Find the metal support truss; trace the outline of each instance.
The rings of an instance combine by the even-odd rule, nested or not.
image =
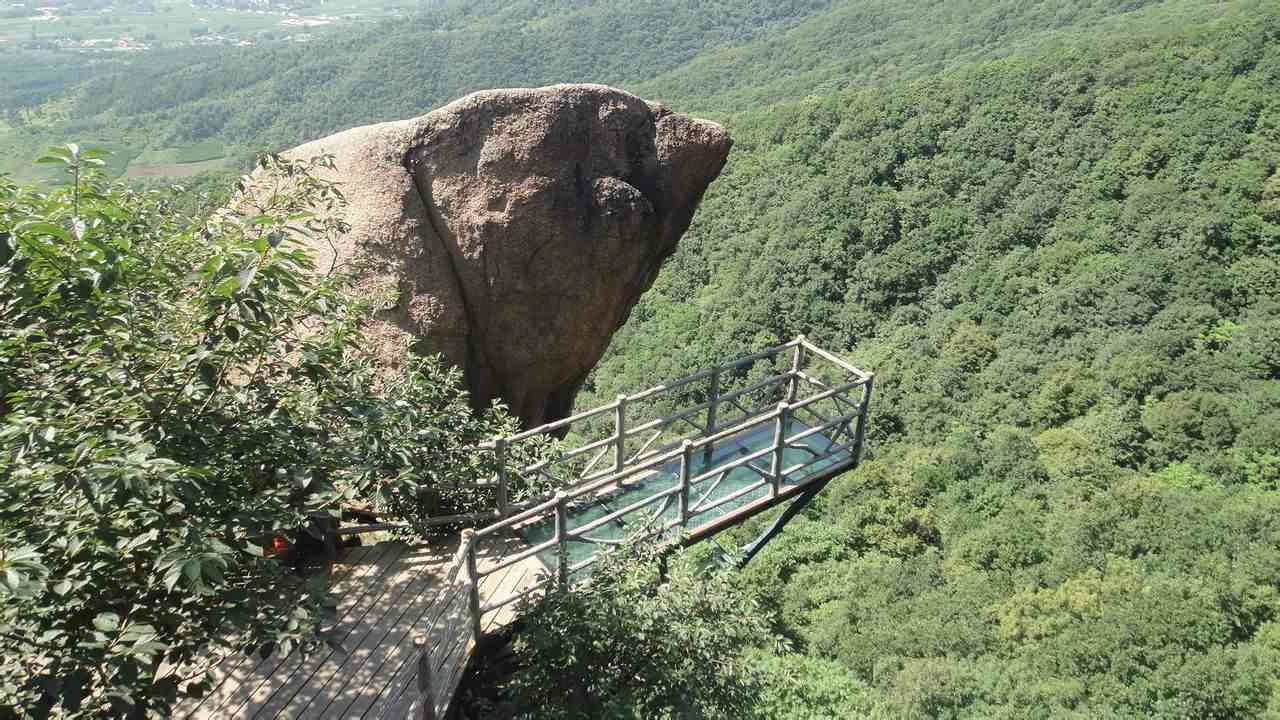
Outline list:
[[[811,502],[825,487],[830,482],[829,478],[814,483],[802,491],[786,508],[772,524],[755,540],[742,547],[736,562],[737,568],[742,568],[777,535],[781,533],[785,526]]]

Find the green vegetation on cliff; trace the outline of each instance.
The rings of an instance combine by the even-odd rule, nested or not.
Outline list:
[[[343,503],[358,499],[413,524],[435,510],[470,511],[472,498],[449,487],[448,480],[490,472],[474,444],[516,426],[503,412],[472,414],[458,372],[426,359],[380,375],[361,347],[360,322],[369,306],[349,300],[339,273],[314,273],[311,258],[286,231],[324,237],[338,228],[305,208],[329,207],[343,201],[332,185],[308,177],[316,163],[276,164],[296,182],[292,191],[251,191],[240,196],[239,212],[192,222],[176,209],[172,192],[136,192],[100,181],[101,154],[68,145],[47,158],[75,175],[70,185],[46,193],[17,188],[0,177],[0,666],[0,717],[119,718],[167,717],[176,698],[200,692],[211,660],[234,653],[281,652],[314,643],[332,602],[325,588],[263,553],[274,537],[304,539],[338,516]]]
[[[792,527],[746,570],[779,611],[779,629],[810,656],[834,661],[868,692],[868,707],[891,717],[1050,717],[1253,717],[1280,707],[1280,237],[1280,8],[1253,4],[1224,19],[1151,38],[1105,37],[1059,49],[733,117],[737,153],[656,286],[642,301],[593,377],[600,398],[698,367],[710,359],[805,333],[879,373],[869,463],[829,487],[818,508]]]
[[[732,712],[768,718],[885,717],[1280,717],[1280,92],[1280,6],[1271,1],[874,2],[870,0],[643,2],[448,3],[415,21],[323,48],[280,48],[206,55],[175,72],[98,73],[56,100],[40,94],[32,131],[159,139],[159,147],[247,149],[294,144],[347,126],[417,114],[479,87],[585,80],[612,83],[725,121],[737,141],[733,155],[675,255],[619,333],[580,400],[583,406],[803,333],[878,373],[866,464],[838,480],[718,597],[743,597],[776,633],[753,647],[711,644],[752,667],[753,707]],[[547,641],[574,621],[608,642],[645,619],[621,574],[612,595],[547,609],[515,645],[548,658],[565,646]],[[663,638],[646,638],[661,663],[678,663]],[[713,709],[726,682],[689,701]],[[635,716],[653,697],[609,708]],[[612,624],[609,603],[621,603],[631,614]]]
[[[0,171],[19,171],[45,143],[75,137],[117,142],[142,153],[213,139],[226,145],[233,159],[246,164],[257,152],[293,146],[355,125],[419,115],[476,89],[598,81],[671,103],[685,112],[722,114],[897,77],[922,75],[962,61],[1007,54],[1021,43],[1057,42],[1056,35],[1096,34],[1115,16],[1151,6],[1159,11],[1148,17],[1131,18],[1124,31],[1219,14],[1221,6],[1182,0],[1169,9],[1155,0],[1068,0],[1050,5],[1019,0],[944,0],[924,4],[871,0],[689,0],[680,2],[484,0],[448,2],[425,10],[411,22],[396,21],[326,39],[323,45],[275,44],[254,48],[187,48],[151,52],[142,57],[81,66],[47,55],[48,72],[20,72],[21,81],[0,82],[0,103],[12,120],[29,119],[17,145],[0,140],[0,150],[12,148],[13,158]]]

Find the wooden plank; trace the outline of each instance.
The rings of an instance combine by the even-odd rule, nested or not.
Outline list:
[[[221,692],[232,692],[231,686],[224,686],[228,681],[235,682],[232,678],[245,676],[264,661],[256,655],[235,654],[224,658],[214,669],[211,674],[214,680],[209,689],[201,699],[181,702],[174,708],[174,715],[180,717],[188,716],[203,707],[215,707]],[[362,570],[368,570],[367,557],[371,548],[361,546],[347,551],[346,557],[327,568],[331,575],[331,583],[336,587],[345,582],[348,577],[354,575],[358,577]]]
[[[223,704],[219,717],[246,717],[250,715],[299,672],[315,659],[315,653],[306,658],[296,651],[261,667],[243,683],[231,700]],[[404,546],[387,542],[380,550],[373,571],[364,577],[359,592],[348,602],[342,602],[339,607],[339,617],[335,626],[340,628],[347,624],[350,617],[363,615],[372,599],[371,592],[381,586],[381,579],[395,566],[395,562]]]
[[[388,653],[381,667],[381,675],[391,675],[371,697],[376,696],[370,703],[364,697],[352,704],[340,716],[346,718],[372,718],[393,717],[390,713],[402,711],[410,702],[404,695],[412,694],[417,672],[416,653],[411,643],[401,642],[396,645],[397,651]],[[490,548],[489,552],[480,552],[480,572],[497,565],[511,553],[523,549],[526,545],[521,538],[505,535],[485,538]],[[512,576],[513,568],[528,567],[543,568],[534,555],[519,564],[505,568],[497,573],[482,578],[482,592],[505,593],[524,581],[524,574]],[[473,640],[468,639],[459,654],[456,666],[451,670],[453,678],[446,697],[451,697],[462,676],[462,668],[469,659]],[[492,619],[484,629],[490,632],[500,628],[501,624],[509,620],[509,615]],[[429,644],[441,638],[433,636],[427,640]],[[460,617],[464,625],[468,621]],[[447,671],[440,674],[449,677]],[[435,611],[444,614],[441,609]]]
[[[218,684],[199,701],[188,707],[180,705],[175,711],[176,716],[201,720],[205,718],[219,718],[232,716],[224,709],[226,705],[238,706],[246,695],[261,682],[263,677],[275,671],[287,658],[277,653],[267,658],[240,656],[237,662],[227,670]],[[334,590],[356,587],[382,570],[381,559],[390,548],[380,545],[352,550],[344,560],[345,567]],[[340,595],[339,612],[343,610],[345,596]],[[352,595],[349,602],[355,602],[359,596]]]
[[[400,553],[388,559],[388,572],[383,573],[365,594],[360,604],[354,607],[343,617],[339,627],[346,630],[339,642],[345,647],[358,644],[385,612],[388,600],[397,596],[395,588],[406,582],[404,573],[406,568],[408,547],[398,543]],[[290,707],[295,697],[318,673],[323,671],[325,663],[332,660],[335,650],[311,655],[304,659],[294,671],[279,681],[274,678],[266,687],[255,694],[242,714],[256,718],[275,718]]]
[[[378,717],[394,706],[402,693],[409,692],[416,679],[417,659],[420,650],[414,642],[415,627],[424,625],[437,632],[445,615],[455,608],[466,608],[466,593],[464,584],[460,584],[460,593],[450,602],[438,602],[447,599],[449,593],[443,589],[412,627],[405,626],[401,638],[392,638],[392,645],[401,652],[390,653],[384,658],[372,684],[371,692],[363,694],[343,712],[342,717]],[[426,647],[443,639],[433,634],[423,640]],[[378,683],[376,677],[385,677],[384,682]]]
[[[545,567],[537,559],[532,558],[517,565],[518,571],[509,574],[500,589],[494,596],[504,598],[527,590],[537,584],[539,574],[545,571]],[[496,632],[514,620],[516,603],[511,603],[491,613],[492,616],[483,627],[486,633]]]
[[[340,717],[383,718],[399,717],[388,713],[408,708],[410,700],[405,697],[414,685],[417,669],[411,656],[403,660],[395,676],[391,679],[373,707],[358,716],[353,712],[353,708]],[[451,700],[462,678],[472,650],[473,640],[468,640],[464,646],[454,653],[457,659],[450,657],[447,665],[441,669],[438,679],[444,685],[441,689],[443,696]],[[506,572],[501,577],[501,584],[491,589],[504,595],[535,584],[537,574],[545,568],[532,557],[515,566],[520,572]],[[484,631],[491,633],[501,629],[514,618],[514,607],[508,606],[492,614],[485,623]],[[439,709],[441,716],[448,707],[448,702],[440,704]]]
[[[369,679],[364,673],[366,664],[372,659],[375,663],[385,639],[408,617],[410,626],[437,595],[437,586],[448,568],[453,552],[444,552],[438,547],[427,548],[421,546],[403,557],[405,567],[391,582],[391,591],[382,597],[368,615],[362,635],[353,634],[345,645],[345,653],[332,653],[313,670],[311,677],[302,682],[296,693],[284,707],[292,717],[329,717],[324,712],[332,705],[344,707],[365,691]]]
[[[394,715],[398,708],[405,707],[414,694],[413,688],[416,684],[418,648],[412,647],[406,652],[388,657],[382,669],[387,679],[371,693],[360,698],[341,715],[345,718],[372,718],[395,717],[399,720],[404,720],[403,716]],[[467,652],[469,656],[472,641],[467,639]]]
[[[443,638],[438,617],[431,616],[441,608],[446,612],[465,615],[465,602],[460,604],[456,598],[450,603],[437,602],[446,594],[443,588],[432,587],[426,601],[417,603],[403,613],[393,622],[386,623],[384,632],[376,638],[358,664],[347,662],[335,676],[335,682],[341,678],[341,687],[335,691],[325,688],[329,703],[314,703],[307,709],[309,717],[358,717],[377,702],[381,694],[388,692],[391,678],[402,663],[416,663],[423,650],[414,642],[421,634],[429,633],[427,643],[441,642]],[[402,688],[395,688],[395,692],[403,692]]]
[[[513,573],[520,573],[522,567],[529,563],[534,563],[541,567],[541,563],[535,555],[525,559],[518,563],[504,567],[493,574],[483,575],[492,568],[501,565],[507,557],[529,546],[523,540],[511,535],[501,537],[501,545],[492,554],[478,554],[478,570],[482,575],[479,586],[482,606],[492,599],[506,597],[506,592],[512,585],[509,576]]]

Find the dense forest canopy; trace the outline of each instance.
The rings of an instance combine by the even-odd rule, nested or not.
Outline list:
[[[55,91],[24,89],[34,101],[17,133],[83,133],[125,142],[223,142],[238,152],[289,145],[351,125],[416,115],[477,87],[583,80],[613,83],[725,121],[736,139],[734,153],[675,254],[618,335],[578,401],[585,406],[802,333],[878,373],[867,461],[843,477],[739,575],[725,597],[748,593],[774,634],[745,649],[739,637],[714,649],[747,657],[754,702],[745,712],[768,718],[885,717],[1259,717],[1280,715],[1280,7],[1265,0],[912,1],[485,2],[433,6],[414,21],[315,47],[272,47],[100,71]],[[554,628],[532,622],[515,646],[555,654]],[[602,597],[577,618],[607,617],[618,598]],[[562,618],[573,604],[546,609],[541,617]],[[656,640],[655,657],[679,654]]]
[[[0,80],[0,104],[23,133],[0,146],[18,149],[17,139],[39,147],[70,137],[118,143],[133,153],[211,140],[226,144],[231,157],[245,164],[259,151],[281,149],[352,126],[421,114],[476,89],[598,81],[671,103],[685,112],[722,114],[898,77],[922,75],[965,60],[1004,55],[1020,45],[1056,42],[1057,35],[1091,37],[1119,14],[1129,18],[1123,32],[1210,17],[1225,10],[1214,3],[1159,3],[1148,0],[1029,3],[1022,0],[944,0],[921,5],[880,0],[699,0],[695,2],[632,2],[624,0],[484,2],[449,2],[425,9],[412,23],[394,22],[327,38],[320,44],[275,44],[243,49],[185,48],[77,65],[61,61],[18,82]],[[27,57],[21,66],[44,66],[44,58]],[[1149,16],[1128,16],[1149,6],[1159,11]]]
[[[655,289],[645,297],[594,376],[599,398],[697,367],[709,359],[804,332],[879,372],[870,463],[835,483],[818,508],[747,569],[779,611],[779,629],[813,657],[835,660],[866,693],[865,707],[897,716],[1012,716],[1074,712],[1084,716],[1249,717],[1277,707],[1280,549],[1280,94],[1280,11],[1259,5],[1240,15],[1155,38],[1113,38],[734,117],[738,154]]]

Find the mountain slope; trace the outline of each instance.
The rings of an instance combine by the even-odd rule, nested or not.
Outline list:
[[[140,143],[173,145],[213,138],[246,151],[286,147],[354,125],[418,115],[475,89],[584,81],[608,83],[672,102],[683,111],[721,113],[851,86],[872,79],[924,73],[959,59],[1007,52],[1013,43],[1051,31],[1088,32],[1099,22],[1150,5],[1175,5],[1204,14],[1218,12],[1210,4],[1148,0],[1074,0],[1049,4],[1007,0],[946,0],[904,4],[870,0],[695,0],[641,3],[607,0],[586,3],[489,0],[431,8],[411,21],[386,25],[323,45],[284,46],[220,52],[168,53],[134,62],[124,70],[89,79],[72,96],[64,133],[86,137],[131,138]]]
[[[1280,419],[1280,94],[1280,6],[1237,2],[1220,19],[1157,33],[1134,30],[943,73],[734,117],[738,154],[705,202],[694,228],[594,374],[598,399],[802,332],[878,372],[870,463],[831,485],[817,509],[781,536],[747,571],[781,612],[783,628],[807,654],[842,664],[848,682],[866,688],[870,709],[889,717],[1255,717],[1280,702]]]

